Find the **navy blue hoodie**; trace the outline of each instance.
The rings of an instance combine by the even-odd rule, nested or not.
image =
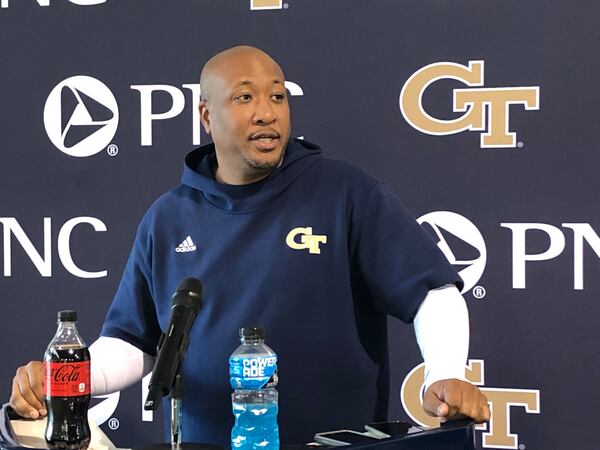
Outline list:
[[[170,317],[171,295],[183,277],[194,276],[204,284],[204,307],[191,329],[190,346],[182,371],[184,390],[183,440],[228,445],[233,421],[227,359],[238,345],[238,328],[245,326],[264,326],[267,336],[266,342],[279,355],[279,419],[281,443],[300,443],[310,441],[315,432],[344,428],[386,418],[389,380],[386,313],[410,323],[428,290],[450,283],[461,284],[461,280],[430,238],[387,187],[350,163],[323,158],[319,146],[296,139],[288,144],[283,164],[266,178],[248,185],[226,185],[215,181],[213,174],[216,159],[213,144],[198,148],[186,156],[181,185],[161,196],[150,208],[139,225],[135,241],[118,290],[103,327],[102,335],[121,338],[153,356],[161,331],[166,329]]]

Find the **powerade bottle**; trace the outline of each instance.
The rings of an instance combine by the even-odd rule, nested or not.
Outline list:
[[[231,449],[248,450],[279,450],[279,433],[277,421],[278,405],[278,393],[275,387],[278,381],[277,372],[277,356],[265,343],[265,333],[263,327],[246,327],[239,330],[241,345],[234,351],[229,360],[230,368],[230,382],[234,391],[232,395],[232,405],[235,421],[231,435]]]

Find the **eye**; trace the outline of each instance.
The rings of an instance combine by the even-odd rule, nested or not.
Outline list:
[[[252,98],[251,94],[245,93],[244,94],[240,94],[234,97],[234,100],[236,101],[243,102],[241,103],[249,102]]]
[[[272,97],[275,101],[280,102],[282,102],[286,97],[287,96],[283,93],[275,93],[277,94],[273,94]]]

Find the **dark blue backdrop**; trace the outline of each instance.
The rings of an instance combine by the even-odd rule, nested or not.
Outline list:
[[[194,134],[194,88],[201,65],[216,51],[241,43],[262,47],[279,61],[293,86],[292,108],[294,132],[322,145],[327,156],[351,160],[391,185],[417,217],[425,216],[422,224],[440,240],[440,246],[466,277],[472,328],[470,379],[483,385],[493,403],[492,431],[477,433],[480,448],[593,449],[599,446],[594,413],[600,397],[594,382],[600,373],[598,334],[600,245],[597,203],[599,154],[595,144],[600,101],[596,82],[600,60],[597,55],[599,5],[595,2],[436,0],[289,0],[279,1],[142,0],[0,0],[0,225],[3,231],[0,243],[0,340],[3,351],[0,390],[8,400],[14,368],[27,361],[40,358],[54,330],[55,311],[66,307],[78,309],[83,337],[90,343],[96,338],[128,254],[138,220],[154,197],[178,183],[183,155],[208,137]],[[96,416],[117,446],[126,447],[160,438],[159,418],[142,420],[142,388],[138,385],[106,400],[97,400]],[[420,420],[418,404],[419,372],[409,375],[421,361],[410,327],[391,322],[393,386],[390,416]],[[464,116],[452,102],[463,95],[479,98],[467,110],[482,106],[482,126],[440,136],[438,124],[427,130],[416,130],[400,109],[400,92],[413,75],[432,63],[438,72],[425,80],[433,82],[408,107],[444,121]],[[481,147],[481,133],[506,134],[489,111],[504,115],[509,131],[517,133],[513,146]],[[464,73],[471,62],[484,61],[480,84],[448,77],[451,66]],[[487,88],[511,88],[517,103],[504,108]],[[526,90],[537,89],[540,101],[526,109],[521,98]],[[85,272],[107,272],[106,276],[83,278]],[[262,3],[275,9],[251,9]]]

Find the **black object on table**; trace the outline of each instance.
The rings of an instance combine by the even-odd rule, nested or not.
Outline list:
[[[439,428],[430,429],[415,433],[399,437],[392,437],[384,439],[375,439],[371,442],[364,444],[357,444],[338,447],[298,445],[282,445],[281,450],[335,449],[344,450],[475,450],[474,420],[468,419],[463,419],[446,422]]]
[[[475,450],[474,422],[469,419],[448,422],[437,428],[411,434],[401,437],[393,437],[385,439],[374,440],[370,443],[344,446],[339,449],[348,450]],[[0,410],[0,448],[4,450],[12,450],[21,449],[9,421],[19,418],[6,403]],[[207,444],[184,443],[180,445],[181,450],[219,450],[223,447]],[[281,450],[289,450],[328,449],[333,447],[321,446],[317,447],[305,445],[286,445],[285,443],[281,446]],[[164,443],[139,447],[145,450],[168,450],[172,448],[171,443]]]

